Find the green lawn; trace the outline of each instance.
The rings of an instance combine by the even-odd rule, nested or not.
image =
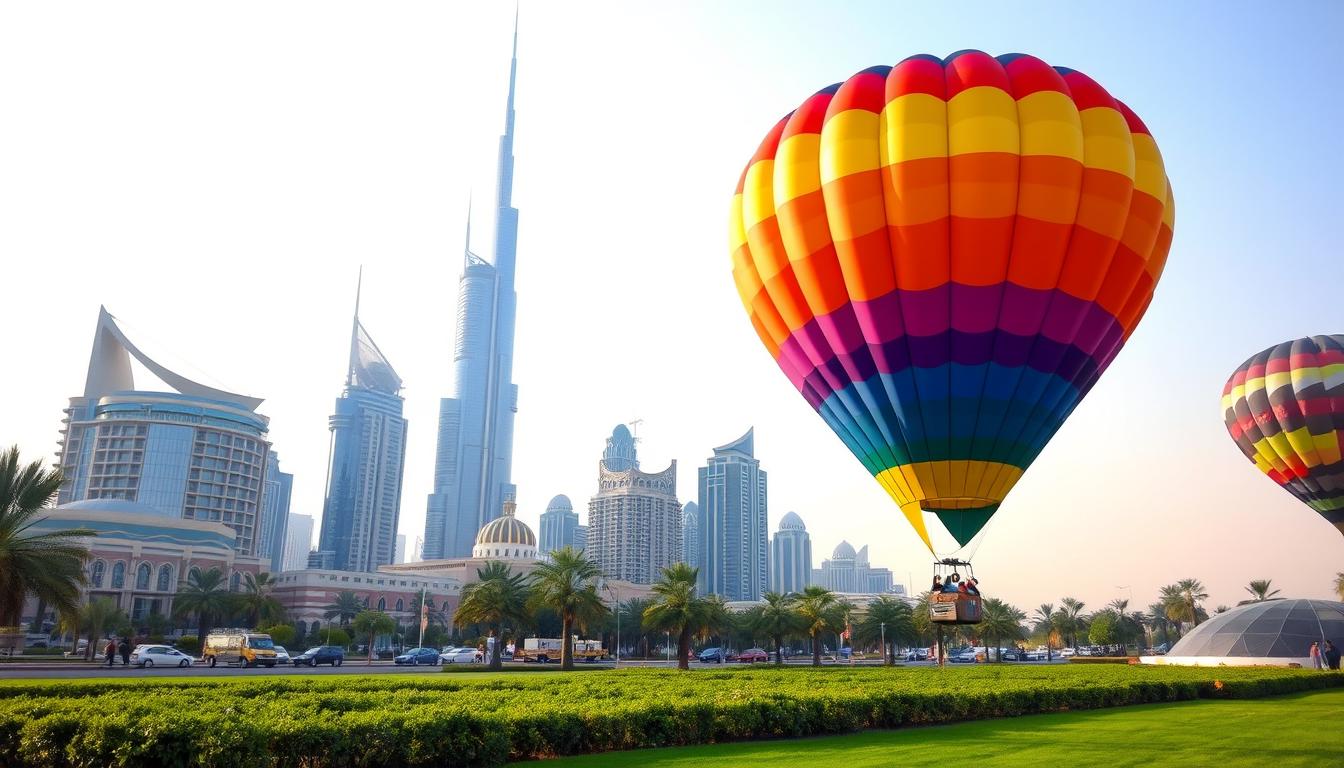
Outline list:
[[[1123,709],[1028,716],[903,730],[882,730],[842,736],[607,753],[546,761],[545,768],[614,768],[633,765],[642,768],[732,768],[756,766],[842,766],[846,768],[876,768],[896,765],[1051,766],[1067,765],[1146,766],[1158,764],[1226,768],[1272,766],[1276,768],[1344,765],[1344,690],[1336,689],[1257,700],[1209,700],[1129,707]]]

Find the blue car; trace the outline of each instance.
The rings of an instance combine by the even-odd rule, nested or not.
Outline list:
[[[398,665],[435,665],[440,664],[440,654],[438,650],[431,648],[412,648],[394,658],[394,663]]]

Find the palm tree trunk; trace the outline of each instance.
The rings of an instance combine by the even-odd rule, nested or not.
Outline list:
[[[776,635],[773,639],[776,646],[776,666],[783,666],[782,649],[782,636]]]
[[[690,634],[690,626],[683,626],[678,636],[678,670],[689,670]]]
[[[562,613],[562,647],[561,670],[573,670],[573,653],[571,631],[572,633],[572,618],[567,611]]]
[[[820,631],[812,631],[813,666],[819,667],[821,663]]]
[[[375,634],[371,629],[369,637],[369,640],[367,648],[367,663],[370,667],[373,661],[374,649],[374,644]]]

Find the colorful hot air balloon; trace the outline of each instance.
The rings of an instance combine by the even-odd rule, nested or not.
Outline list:
[[[873,67],[811,96],[771,129],[741,176],[731,213],[731,250],[738,291],[759,336],[790,380],[887,491],[932,551],[921,510],[932,511],[962,546],[971,540],[1122,347],[1151,301],[1171,243],[1175,204],[1157,145],[1140,119],[1090,77],[1026,55],[962,51],[948,57],[914,56],[893,67]]]
[[[1344,333],[1303,338],[1276,345],[1257,354],[1238,367],[1227,382],[1221,399],[1227,430],[1244,454],[1265,474],[1324,517],[1344,534],[1344,347]]]

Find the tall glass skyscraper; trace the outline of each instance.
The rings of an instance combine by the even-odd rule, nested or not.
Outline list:
[[[93,499],[118,499],[135,502],[165,517],[221,522],[235,529],[237,553],[256,557],[263,533],[262,495],[270,448],[267,417],[255,412],[262,400],[233,393],[198,383],[170,370],[142,352],[129,340],[105,308],[100,308],[84,394],[69,400],[58,457],[65,481],[58,495],[58,504]],[[137,391],[131,367],[132,356],[174,392]]]
[[[402,381],[359,321],[357,295],[346,386],[330,419],[331,436],[326,495],[319,538],[319,550],[328,558],[323,565],[335,570],[374,571],[380,566],[394,564],[406,444],[407,421],[403,417]]]
[[[269,563],[269,571],[276,572],[283,570],[285,548],[293,481],[293,475],[280,470],[277,452],[271,450],[267,456],[265,480],[263,487],[262,501],[261,534],[257,555]]]
[[[459,288],[454,351],[454,397],[441,399],[433,491],[428,499],[423,554],[424,560],[470,556],[477,532],[488,522],[499,516],[505,498],[515,498],[517,489],[510,481],[513,428],[519,390],[511,381],[516,306],[515,277],[518,212],[511,204],[513,175],[514,103],[517,62],[517,30],[515,26],[504,132],[499,145],[494,263],[483,260],[470,251],[470,220],[468,224],[464,269]]]
[[[750,429],[740,438],[715,449],[706,466],[699,469],[699,587],[702,594],[718,594],[729,600],[760,600],[767,583],[767,475],[754,457],[754,430]]]
[[[562,494],[554,497],[550,502],[540,518],[539,554],[545,555],[551,551],[568,546],[579,548],[576,537],[579,526],[579,516],[573,509],[570,499]]]

